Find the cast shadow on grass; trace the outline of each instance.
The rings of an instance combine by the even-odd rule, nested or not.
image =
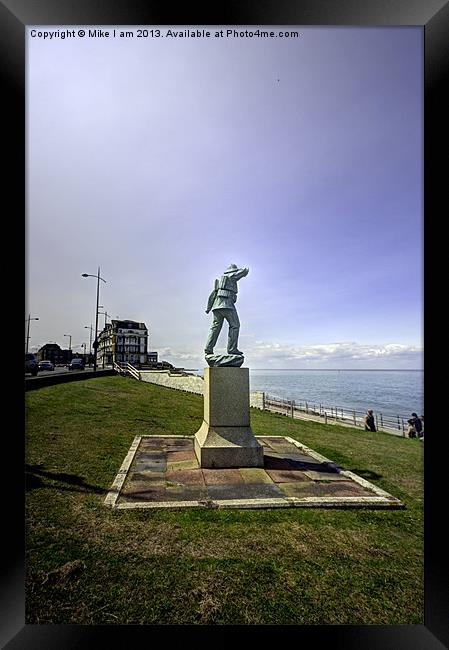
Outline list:
[[[64,490],[80,492],[91,492],[103,494],[107,492],[106,489],[86,483],[84,478],[74,474],[63,473],[59,472],[52,472],[44,470],[42,465],[33,465],[25,464],[26,491],[38,488],[51,486],[51,484],[44,479],[66,484],[56,486],[60,490]]]

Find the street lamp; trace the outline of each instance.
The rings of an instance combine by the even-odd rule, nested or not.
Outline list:
[[[72,335],[68,334],[64,334],[64,336],[69,337],[69,349],[68,360],[70,363],[71,359],[71,347]]]
[[[26,348],[25,352],[28,353],[29,340],[30,336],[29,334],[30,328],[30,321],[33,320],[40,320],[38,319],[40,318],[36,317],[31,318],[30,313],[27,319],[25,319],[25,322],[28,322],[27,331],[26,344]]]
[[[84,326],[85,329],[90,329],[90,335],[89,352],[89,367],[90,365],[90,360],[92,353],[92,325],[88,326]]]
[[[99,281],[101,280],[106,283],[104,279],[100,277],[100,267],[98,267],[97,275],[83,273],[81,277],[93,277],[97,278],[97,283],[96,306],[95,330],[95,337],[94,346],[95,350],[94,359],[94,371],[96,371],[97,365],[97,353],[98,343],[97,339],[98,331],[98,320],[99,298]]]

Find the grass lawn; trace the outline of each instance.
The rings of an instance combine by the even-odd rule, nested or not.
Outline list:
[[[203,509],[122,511],[108,508],[102,504],[135,435],[194,434],[202,422],[203,397],[116,376],[45,387],[26,393],[27,430],[26,435],[27,488],[26,497],[26,543],[27,547],[26,624],[88,624],[423,624],[423,443],[418,440],[299,420],[251,409],[252,427],[256,435],[288,435],[379,486],[405,502],[405,510],[331,509],[213,510]]]

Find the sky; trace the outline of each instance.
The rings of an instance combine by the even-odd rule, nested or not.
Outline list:
[[[206,365],[203,350],[213,315],[204,312],[214,282],[232,262],[251,271],[240,281],[237,308],[241,324],[239,344],[249,368],[422,368],[423,321],[423,35],[421,27],[371,28],[264,26],[274,37],[226,36],[226,27],[188,27],[209,30],[211,37],[173,37],[161,26],[159,36],[137,37],[139,27],[126,27],[134,36],[110,37],[78,36],[79,27],[27,27],[27,115],[26,318],[31,315],[30,351],[50,341],[67,348],[72,335],[72,349],[90,341],[87,327],[95,323],[96,279],[81,277],[101,269],[100,304],[110,317],[145,322],[149,330],[149,348],[174,365],[201,370]],[[226,352],[227,328],[225,323],[214,352]],[[284,31],[298,31],[299,37],[279,35]],[[61,38],[68,29],[76,35]],[[239,32],[257,27],[237,27]]]

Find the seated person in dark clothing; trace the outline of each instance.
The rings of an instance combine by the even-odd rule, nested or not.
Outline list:
[[[373,410],[368,410],[366,415],[365,418],[365,430],[370,431],[376,431],[375,421],[373,413]]]
[[[412,413],[412,417],[408,420],[409,428],[409,437],[413,438],[420,437],[423,429],[422,422],[419,418],[416,413]]]
[[[422,426],[422,428],[421,433],[417,436],[423,438],[424,436],[424,415],[420,415],[419,418],[421,422]]]

